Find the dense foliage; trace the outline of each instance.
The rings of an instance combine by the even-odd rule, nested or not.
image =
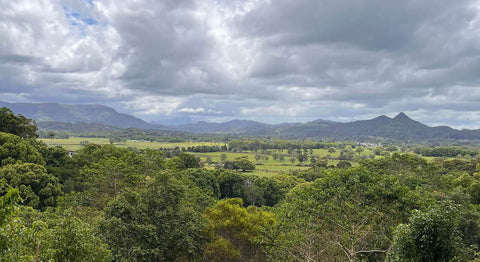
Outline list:
[[[31,120],[26,118],[22,115],[16,115],[9,109],[3,106],[0,110],[0,132],[10,133],[18,136],[22,138],[36,138],[37,136],[36,132],[37,130],[36,124]]]
[[[480,252],[480,162],[470,151],[470,157],[427,159],[393,145],[369,148],[367,158],[366,148],[353,143],[299,142],[276,140],[248,140],[230,141],[227,146],[164,150],[121,148],[111,145],[87,144],[71,158],[63,148],[51,147],[15,132],[3,129],[11,133],[0,133],[0,261],[476,261]],[[285,155],[305,166],[305,171],[261,176],[251,171],[267,157],[278,158]],[[219,153],[219,160],[206,168],[197,156],[186,151]],[[311,150],[321,148],[336,158],[315,156]],[[254,155],[256,163],[229,150]],[[456,147],[434,151],[458,153]],[[238,155],[228,159],[225,153]]]

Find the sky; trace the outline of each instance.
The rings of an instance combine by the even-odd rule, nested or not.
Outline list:
[[[301,122],[317,119],[348,121],[372,118],[382,114],[393,116],[403,111],[413,118],[430,125],[448,125],[458,128],[480,128],[480,0],[234,0],[127,0],[123,1],[69,0],[0,0],[0,102],[53,102],[75,104],[103,104],[152,122],[166,123],[202,120],[216,122],[234,119],[250,119],[268,123]]]

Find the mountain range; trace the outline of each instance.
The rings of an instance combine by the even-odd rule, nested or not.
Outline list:
[[[286,123],[273,125],[247,120],[234,120],[221,123],[201,122],[169,126],[152,124],[131,115],[119,113],[110,107],[99,105],[72,105],[52,103],[10,103],[0,102],[0,107],[8,107],[14,112],[36,120],[40,129],[72,132],[79,129],[85,132],[100,131],[110,131],[132,127],[145,130],[150,129],[199,133],[226,134],[244,136],[266,136],[296,138],[331,138],[340,139],[355,138],[380,137],[404,140],[465,139],[469,140],[480,139],[480,129],[474,130],[459,130],[446,126],[431,127],[410,118],[404,113],[400,113],[393,118],[384,115],[368,120],[362,120],[350,122],[335,122],[321,119],[305,123]]]
[[[152,124],[128,114],[123,114],[118,112],[112,108],[101,105],[78,105],[51,103],[12,103],[0,102],[0,107],[7,107],[15,113],[24,115],[25,117],[33,119],[39,122],[53,121],[60,122],[79,123],[77,122],[88,123],[97,123],[109,126],[122,128],[135,127],[141,129],[157,129],[163,126]]]

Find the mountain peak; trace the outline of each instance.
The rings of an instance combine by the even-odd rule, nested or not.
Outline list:
[[[410,120],[412,119],[408,117],[404,112],[400,112],[398,115],[393,118],[393,119],[398,120]]]
[[[391,118],[385,115],[380,115],[382,116],[379,116],[375,118],[374,118],[370,120],[379,121],[385,121],[383,122],[391,120]]]

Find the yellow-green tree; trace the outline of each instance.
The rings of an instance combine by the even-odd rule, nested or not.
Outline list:
[[[207,208],[205,215],[209,222],[209,231],[213,240],[207,245],[205,254],[210,261],[261,261],[265,259],[264,255],[261,248],[257,241],[268,231],[272,229],[276,221],[273,213],[258,210],[255,206],[243,207],[243,203],[242,199],[236,198],[231,199],[225,199],[218,202],[214,208]]]

